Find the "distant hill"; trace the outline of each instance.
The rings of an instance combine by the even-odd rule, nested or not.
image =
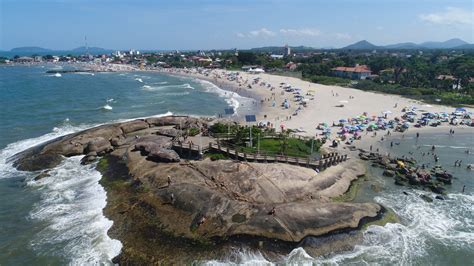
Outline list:
[[[474,49],[474,44],[466,44],[458,46],[451,48],[454,49]]]
[[[285,50],[283,46],[269,46],[265,47],[252,48],[249,50],[255,52],[270,53],[275,53],[280,54],[284,52]],[[305,46],[290,46],[289,48],[290,48],[292,53],[294,52],[298,53],[299,52],[305,52],[318,50],[316,48]]]
[[[422,47],[430,49],[447,49],[452,48],[463,45],[468,44],[468,43],[458,38],[454,38],[443,42],[425,42],[420,44]]]
[[[360,41],[342,48],[340,49],[351,50],[370,50],[379,48],[379,47],[365,40],[361,40],[363,41]]]
[[[72,52],[79,53],[84,53],[88,51],[91,53],[108,53],[112,51],[113,50],[107,49],[106,49],[98,47],[90,47],[86,48],[85,46],[82,46],[71,50]]]
[[[454,38],[446,41],[440,42],[429,41],[418,44],[411,42],[407,42],[403,43],[393,44],[382,46],[378,46],[371,43],[365,40],[357,42],[348,46],[341,48],[342,49],[362,50],[387,49],[472,49],[472,45],[458,38]]]
[[[407,43],[402,43],[394,44],[383,46],[384,48],[391,49],[419,49],[421,48],[420,45],[416,44],[412,42],[405,42]]]
[[[40,47],[29,46],[27,47],[19,47],[11,49],[10,52],[21,53],[40,53],[51,52],[52,50]]]

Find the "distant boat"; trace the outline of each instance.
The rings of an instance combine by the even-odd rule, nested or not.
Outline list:
[[[62,77],[63,76],[59,73],[56,73],[52,76],[58,77]]]

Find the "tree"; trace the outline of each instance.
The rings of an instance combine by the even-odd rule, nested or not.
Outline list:
[[[237,55],[238,62],[244,65],[247,64],[247,65],[251,65],[256,63],[257,57],[254,52],[241,52],[243,51],[239,52],[238,57]]]

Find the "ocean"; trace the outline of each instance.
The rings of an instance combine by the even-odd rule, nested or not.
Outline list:
[[[68,158],[47,177],[38,182],[32,181],[32,174],[15,170],[8,159],[12,155],[25,149],[53,138],[101,124],[135,118],[170,114],[215,115],[221,113],[230,106],[236,108],[238,114],[249,114],[252,100],[224,91],[208,82],[194,79],[147,72],[107,73],[80,73],[56,75],[46,74],[47,70],[65,68],[65,66],[46,65],[28,67],[24,66],[0,67],[0,178],[0,265],[13,265],[36,264],[60,265],[109,264],[114,256],[118,255],[122,246],[118,240],[112,239],[106,234],[113,222],[101,214],[106,202],[105,190],[97,183],[101,177],[93,165],[83,166],[79,164],[80,156]],[[314,258],[300,248],[282,256],[281,264],[320,265],[352,264],[357,265],[377,264],[386,265],[474,265],[474,172],[466,169],[466,164],[474,163],[474,134],[456,133],[454,137],[447,134],[423,133],[419,140],[408,134],[402,139],[398,136],[378,144],[394,155],[406,155],[410,153],[421,162],[434,164],[432,157],[422,156],[434,143],[442,165],[456,177],[443,201],[439,200],[429,203],[422,200],[419,195],[424,194],[434,197],[430,192],[395,186],[392,178],[383,177],[380,169],[368,167],[368,177],[357,196],[356,201],[373,200],[393,210],[399,216],[401,223],[382,226],[371,226],[364,232],[362,240],[353,250]],[[206,264],[216,265],[233,263],[254,264],[270,264],[264,255],[257,251],[242,250],[230,255],[228,260],[210,261]],[[454,167],[454,160],[463,160],[463,167]],[[390,149],[390,140],[397,144]],[[465,193],[460,192],[465,184]],[[465,153],[470,148],[471,154]]]
[[[204,116],[223,114],[225,108],[234,108],[237,116],[253,113],[253,100],[225,91],[206,81],[149,72],[97,73],[72,73],[59,75],[47,74],[47,70],[64,70],[69,66],[51,65],[39,66],[0,66],[0,253],[0,265],[46,264],[51,265],[78,264],[108,262],[120,252],[121,242],[109,238],[106,233],[113,223],[101,214],[106,202],[105,190],[97,183],[102,176],[91,166],[83,166],[79,164],[80,157],[67,158],[51,175],[40,182],[31,181],[32,173],[16,171],[7,158],[22,150],[63,135],[106,123],[122,121],[135,118],[173,114],[186,114]]]

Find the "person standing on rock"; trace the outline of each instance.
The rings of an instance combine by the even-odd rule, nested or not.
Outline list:
[[[271,215],[273,215],[274,217],[276,210],[274,206],[268,214]]]

